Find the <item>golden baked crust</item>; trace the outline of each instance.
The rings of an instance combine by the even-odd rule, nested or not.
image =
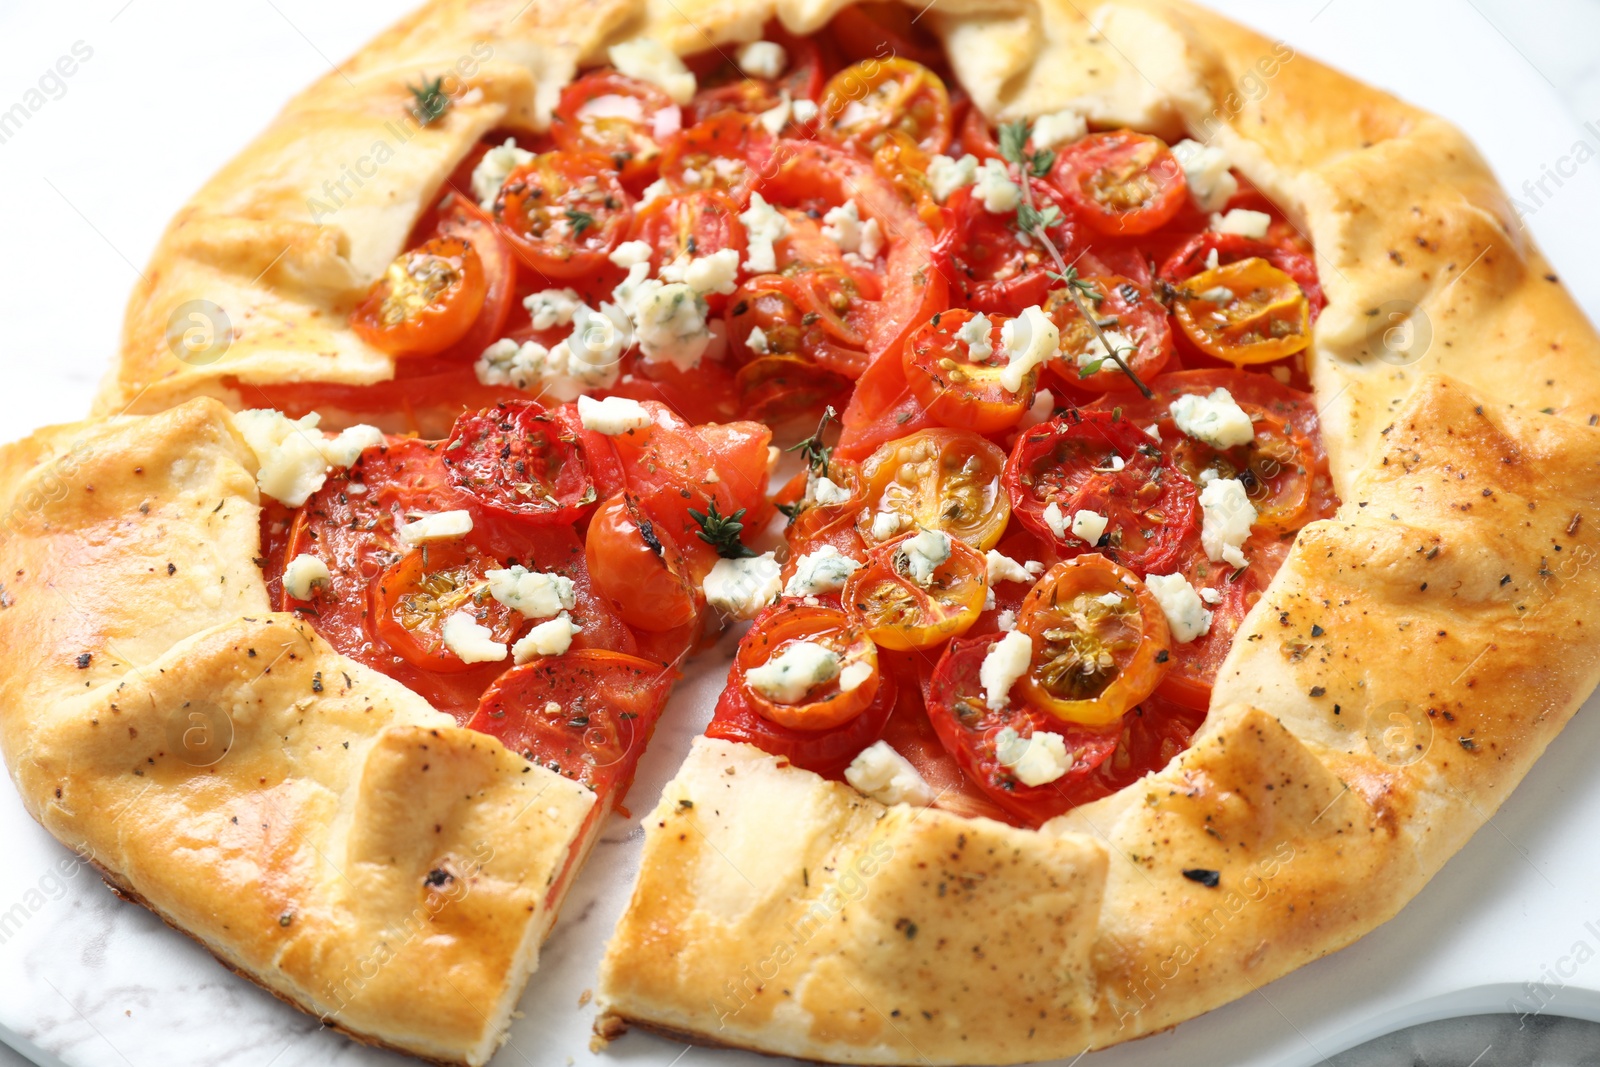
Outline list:
[[[0,740],[11,775],[30,813],[59,839],[96,863],[114,884],[277,995],[357,1037],[443,1062],[481,1064],[499,1045],[553,915],[549,890],[588,821],[595,799],[585,788],[507,751],[498,740],[462,727],[399,684],[337,653],[298,618],[271,612],[256,556],[260,524],[252,454],[215,401],[197,400],[160,415],[53,428],[0,452],[7,534],[0,541],[0,644],[11,653],[0,676]]]
[[[1308,528],[1227,659],[1206,728],[1190,750],[1147,780],[1032,832],[881,805],[745,747],[702,740],[650,819],[639,886],[602,966],[602,1030],[630,1022],[713,1043],[855,1063],[1012,1062],[1068,1055],[1174,1025],[1351,941],[1397,912],[1500,803],[1595,683],[1593,510],[1600,459],[1600,340],[1520,229],[1482,160],[1455,128],[1181,0],[1112,0],[1092,11],[1058,0],[950,0],[928,12],[969,92],[993,119],[1077,108],[1094,121],[1213,141],[1312,239],[1328,300],[1309,357],[1342,513]],[[799,33],[817,29],[848,0],[541,0],[429,4],[304,94],[174,220],[130,306],[121,359],[98,410],[157,411],[196,395],[249,407],[251,383],[383,381],[395,368],[343,328],[348,307],[401,246],[432,191],[486,129],[542,127],[557,89],[609,42],[643,32],[686,52],[754,35],[771,14]],[[146,685],[153,664],[164,700],[239,688],[274,728],[299,737],[306,678],[333,655],[289,620],[265,614],[265,597],[235,548],[255,541],[249,456],[214,406],[189,405],[153,419],[47,432],[0,455],[0,494],[20,527],[0,545],[0,562],[38,583],[0,614],[0,634],[44,666],[0,673],[0,740],[31,809],[65,841],[86,843],[131,890],[272,989],[318,1011],[314,982],[344,946],[320,854],[262,832],[253,848],[287,848],[315,906],[280,932],[219,936],[192,907],[203,886],[147,869],[171,847],[102,825],[148,752],[129,739],[109,753],[81,717],[108,711],[115,684]],[[404,907],[426,862],[380,772],[410,793],[427,708],[395,684],[352,668],[350,684],[384,710],[360,757],[296,748],[310,830],[318,847],[354,848],[362,813],[410,872],[370,894],[375,909]],[[351,1027],[429,1056],[477,1062],[502,1020],[416,1016],[416,997],[394,988]],[[188,299],[220,304],[237,332],[223,359],[200,366],[175,359],[166,339],[168,316]],[[158,511],[178,541],[130,518],[129,449],[173,452]],[[91,502],[75,492],[33,515],[78,439],[104,442],[110,456]],[[536,944],[541,915],[513,946],[464,925],[451,948],[510,1009],[490,972]],[[424,130],[402,129],[408,81],[454,69],[465,75],[449,114]],[[245,684],[237,648],[259,631],[308,649],[267,691]],[[504,780],[493,743],[450,735],[452,757],[487,784]],[[357,186],[342,169],[404,131],[404,145]],[[107,792],[72,822],[51,796],[64,774],[70,789]],[[546,850],[495,870],[524,889]],[[154,802],[158,821],[194,834],[175,801]],[[259,924],[276,903],[240,890]],[[165,574],[175,543],[200,562]],[[204,491],[241,502],[202,516]],[[83,611],[51,603],[73,593]]]

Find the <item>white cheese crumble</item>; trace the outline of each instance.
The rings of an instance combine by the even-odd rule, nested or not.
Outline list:
[[[291,507],[298,507],[324,484],[329,468],[351,466],[365,448],[381,443],[383,435],[376,428],[364,425],[352,427],[330,440],[318,427],[320,416],[314,412],[294,421],[273,409],[249,409],[233,414],[234,424],[254,453],[258,463],[257,482],[261,492]]]
[[[823,217],[822,236],[832,241],[845,253],[856,253],[868,260],[875,260],[882,247],[882,233],[877,219],[862,220],[856,202],[851,198],[841,206],[830,209]]]
[[[1002,582],[1031,582],[1044,572],[1043,564],[1037,561],[1029,561],[1022,563],[991,548],[986,555],[988,580],[991,586]]]
[[[684,282],[698,297],[708,294],[731,295],[736,289],[739,264],[738,251],[729,247],[703,256],[682,255],[660,268],[659,277],[665,282]]]
[[[1198,590],[1201,600],[1208,606],[1214,606],[1220,603],[1223,598],[1220,592],[1213,588],[1209,587],[1203,587]]]
[[[1137,349],[1137,343],[1125,334],[1115,329],[1107,329],[1103,331],[1104,337],[1093,335],[1080,352],[1076,353],[1076,363],[1080,369],[1101,361],[1110,361],[1114,351],[1127,361]],[[1118,369],[1113,361],[1110,367],[1102,366],[1101,370],[1111,370]]]
[[[647,409],[636,400],[618,396],[613,396],[598,400],[586,395],[578,398],[577,405],[582,427],[609,436],[621,434],[648,426],[652,423],[652,417]]]
[[[943,203],[957,190],[977,181],[978,159],[972,155],[964,155],[958,158],[942,155],[934,155],[929,162],[927,174],[932,194],[938,202]]]
[[[1048,527],[1056,538],[1065,540],[1067,527],[1067,520],[1061,508],[1057,502],[1052,501],[1043,511],[1041,516]]]
[[[1143,580],[1165,616],[1175,642],[1181,644],[1190,642],[1206,634],[1210,628],[1213,613],[1205,610],[1199,595],[1183,575],[1174,573],[1170,575],[1149,575]]]
[[[1022,200],[1022,189],[1010,178],[1007,166],[1002,160],[989,159],[977,170],[975,178],[975,193],[981,200],[986,210],[991,213],[1000,214],[1016,211]]]
[[[781,134],[790,121],[793,111],[793,102],[788,92],[782,92],[779,103],[772,107],[759,113],[757,117],[759,122],[767,132],[775,137]]]
[[[793,118],[796,123],[804,125],[813,121],[819,113],[819,105],[811,100],[802,98],[794,100],[792,106]]]
[[[664,283],[651,278],[640,285],[633,306],[634,329],[641,351],[646,358],[670,363],[683,371],[698,365],[711,341],[711,335],[706,322],[706,304],[685,282]]]
[[[630,240],[619,245],[608,255],[608,259],[617,266],[627,269],[639,264],[649,262],[653,254],[653,248],[648,242],[641,240]]]
[[[918,585],[926,587],[931,583],[934,571],[951,557],[952,552],[951,537],[942,531],[934,530],[924,530],[900,544],[895,553],[896,568],[909,575]]]
[[[282,577],[284,592],[290,597],[297,600],[309,600],[317,586],[326,586],[331,580],[331,574],[325,563],[319,558],[310,554],[300,553],[286,565]]]
[[[831,649],[813,642],[795,641],[784,647],[781,653],[767,662],[746,672],[746,680],[755,690],[776,703],[795,704],[802,700],[811,688],[840,676],[841,658]]]
[[[707,602],[724,614],[743,619],[752,618],[778,598],[781,591],[780,566],[776,561],[774,553],[769,552],[760,556],[741,559],[718,559],[704,580],[702,586]]]
[[[1175,424],[1180,431],[1217,449],[1227,449],[1247,444],[1254,439],[1254,430],[1248,414],[1239,406],[1227,389],[1219,387],[1208,396],[1186,394],[1175,399],[1169,407]]]
[[[1008,609],[1000,611],[996,618],[996,624],[998,629],[1002,632],[1009,632],[1015,629],[1017,621],[1017,612],[1013,610]]]
[[[991,342],[992,324],[987,316],[981,313],[972,317],[955,332],[955,339],[967,346],[969,363],[983,363],[990,359],[994,351]]]
[[[736,61],[741,71],[749,77],[774,79],[782,74],[788,63],[787,51],[779,44],[763,40],[750,42],[741,46],[736,54]]]
[[[489,592],[495,600],[529,618],[546,618],[557,615],[563,610],[572,610],[576,607],[574,584],[570,578],[557,574],[531,571],[519,564],[506,569],[491,569],[486,572]]]
[[[663,178],[655,181],[646,186],[640,197],[639,204],[643,205],[657,199],[672,195],[673,190],[669,182]]]
[[[1055,397],[1051,390],[1045,389],[1038,390],[1030,407],[1018,425],[1019,430],[1025,430],[1049,420],[1054,415]]]
[[[532,161],[535,153],[519,148],[514,138],[507,138],[502,144],[489,149],[474,169],[470,179],[472,194],[486,211],[492,210],[495,202],[507,178],[513,170]]]
[[[603,301],[598,312],[581,303],[574,309],[571,319],[573,330],[569,337],[549,349],[531,340],[520,345],[506,338],[487,347],[474,366],[479,381],[486,385],[506,385],[525,390],[539,388],[556,401],[570,401],[587,391],[613,386],[620,374],[619,357],[632,343],[632,326],[626,311],[614,304]]]
[[[777,268],[774,244],[789,234],[789,221],[783,214],[771,205],[758,192],[751,194],[750,207],[738,217],[747,229],[748,247],[746,259],[743,265],[747,270],[757,273],[771,273]]]
[[[844,585],[849,576],[862,566],[861,562],[842,554],[835,546],[825,544],[797,558],[794,572],[784,588],[784,595],[793,597],[812,596],[839,591]]]
[[[1008,705],[1010,689],[1029,671],[1032,657],[1032,643],[1028,635],[1019,631],[1012,631],[991,647],[980,667],[979,680],[985,691],[986,704],[992,710],[1002,710]]]
[[[1064,144],[1082,139],[1087,133],[1087,121],[1083,115],[1072,108],[1039,116],[1034,122],[1031,129],[1031,141],[1036,150],[1052,149]]]
[[[807,497],[816,504],[826,506],[844,504],[850,500],[851,494],[849,490],[824,476],[814,476],[809,479]]]
[[[881,542],[886,541],[895,536],[903,526],[903,517],[898,513],[887,511],[880,511],[873,516],[871,531],[874,540]]]
[[[911,763],[885,741],[879,740],[860,752],[845,770],[845,779],[853,787],[863,794],[886,805],[902,803],[922,807],[930,806],[935,798],[933,791]]]
[[[430,542],[459,539],[472,531],[473,521],[470,512],[463,510],[453,510],[423,516],[397,527],[397,533],[402,543],[412,547]]]
[[[568,651],[571,645],[573,636],[580,631],[567,614],[563,614],[536,625],[512,646],[512,655],[515,663],[520,665],[542,656],[559,656]]]
[[[464,663],[496,662],[506,658],[508,650],[506,644],[493,640],[493,630],[478,623],[469,611],[459,610],[446,618],[441,629],[441,635],[444,645]]]
[[[1061,735],[1048,731],[1037,731],[1029,738],[1023,739],[1014,728],[1006,727],[996,735],[996,755],[999,763],[1011,770],[1018,780],[1028,786],[1042,786],[1060,779],[1073,764]]]
[[[608,57],[612,65],[621,73],[657,85],[678,105],[688,104],[696,92],[696,79],[676,54],[656,40],[640,37],[614,45],[608,49]]]
[[[1239,190],[1238,182],[1231,172],[1229,159],[1220,147],[1204,145],[1192,139],[1186,139],[1172,146],[1172,152],[1184,170],[1191,197],[1198,208],[1205,213],[1219,213]]]
[[[746,347],[751,351],[759,355],[765,355],[770,353],[769,341],[765,332],[761,327],[756,327],[750,331],[745,340]]]
[[[1272,217],[1266,213],[1243,209],[1233,209],[1224,215],[1212,214],[1212,229],[1218,233],[1242,236],[1249,239],[1260,240],[1267,236]]]
[[[844,666],[839,676],[839,685],[842,692],[851,692],[863,685],[872,677],[876,670],[873,665],[865,662],[857,661]]]
[[[1108,524],[1108,517],[1090,510],[1079,510],[1074,514],[1071,526],[1072,534],[1092,545],[1097,544],[1103,535]]]
[[[1056,355],[1059,344],[1059,329],[1037,304],[1023,310],[1020,316],[1007,321],[1002,328],[1002,350],[1008,360],[999,377],[1001,384],[1013,393],[1020,392],[1027,374]]]
[[[1257,514],[1244,486],[1239,479],[1224,479],[1219,477],[1204,484],[1199,499],[1203,512],[1202,545],[1209,559],[1223,561],[1236,568],[1248,565],[1240,547],[1248,539]]]
[[[526,296],[522,303],[530,314],[532,329],[542,331],[571,324],[575,312],[582,300],[575,290],[568,288],[543,290]]]

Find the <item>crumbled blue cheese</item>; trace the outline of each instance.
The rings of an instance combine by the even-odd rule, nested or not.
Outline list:
[[[1106,516],[1090,510],[1079,510],[1072,516],[1071,533],[1091,545],[1098,544],[1109,522]]]
[[[1002,328],[1002,351],[1009,361],[999,376],[1002,386],[1014,393],[1021,391],[1025,377],[1037,367],[1057,355],[1059,346],[1059,329],[1037,304],[1023,310],[1020,316],[1007,321]]]
[[[556,401],[569,401],[588,391],[607,388],[615,384],[620,374],[620,355],[633,343],[632,325],[626,312],[615,304],[603,302],[598,312],[581,303],[571,312],[572,331],[568,338],[549,348],[531,340],[520,345],[509,339],[498,340],[485,349],[474,367],[478,379],[482,384],[541,391]]]
[[[987,707],[998,712],[1008,706],[1010,689],[1030,670],[1032,656],[1032,642],[1028,635],[1019,631],[1012,631],[991,647],[980,666],[979,679],[984,689]]]
[[[800,702],[812,688],[840,676],[842,662],[840,656],[831,649],[810,641],[793,641],[766,663],[746,671],[746,680],[755,690],[776,703],[793,704]]]
[[[932,194],[938,202],[943,203],[959,189],[972,184],[977,180],[978,160],[974,155],[966,155],[956,158],[944,155],[934,155],[929,162],[927,174]]]
[[[558,656],[567,652],[571,645],[572,639],[580,630],[567,614],[563,613],[558,616],[536,625],[511,647],[514,663],[520,665],[542,656]]]
[[[934,530],[923,530],[901,543],[895,553],[896,569],[910,576],[916,584],[926,587],[931,583],[935,570],[950,558],[952,551],[950,536],[942,531]]]
[[[794,597],[812,596],[835,592],[841,590],[849,576],[862,566],[861,562],[844,555],[833,545],[825,544],[797,558],[794,572],[784,588],[784,595]]]
[[[1199,595],[1183,575],[1177,573],[1169,575],[1148,575],[1144,581],[1166,618],[1174,641],[1180,644],[1191,642],[1209,631],[1213,614],[1205,609]]]
[[[375,428],[366,426],[355,427],[330,440],[318,427],[321,417],[314,412],[294,421],[272,409],[249,409],[233,414],[234,424],[255,455],[258,464],[257,483],[261,492],[291,507],[298,507],[324,484],[329,468],[353,463],[363,449],[382,442],[382,435]]]
[[[1172,146],[1172,152],[1183,168],[1191,197],[1198,208],[1205,213],[1219,213],[1239,190],[1238,182],[1231,172],[1230,164],[1226,154],[1220,147],[1204,145],[1191,139],[1186,139]]]
[[[839,485],[824,475],[818,475],[813,472],[808,479],[807,499],[816,504],[826,506],[844,504],[851,500],[851,492],[845,487]]]
[[[1240,547],[1248,538],[1258,514],[1240,480],[1216,477],[1202,487],[1199,499],[1203,514],[1201,544],[1210,560],[1225,562],[1236,568],[1248,565]]]
[[[1024,415],[1018,426],[1021,431],[1049,420],[1054,415],[1055,397],[1051,390],[1041,389],[1036,392],[1035,397],[1029,409]]]
[[[1173,400],[1169,409],[1175,424],[1180,431],[1217,449],[1223,450],[1249,444],[1254,438],[1254,430],[1249,416],[1237,403],[1226,388],[1218,388],[1208,396],[1186,394]]]
[[[331,580],[331,574],[326,564],[318,557],[305,553],[301,553],[292,559],[285,567],[282,577],[283,588],[286,595],[297,600],[310,600],[317,586],[326,586]]]
[[[986,555],[988,579],[990,586],[1003,582],[1031,582],[1043,573],[1044,568],[1042,563],[1035,561],[1020,562],[1003,554],[997,550],[989,549]]]
[[[774,553],[770,552],[760,556],[740,559],[718,559],[703,581],[703,591],[707,602],[724,614],[743,619],[752,618],[777,599],[781,591],[781,567],[776,561]]]
[[[695,77],[676,54],[659,42],[650,38],[640,37],[611,46],[608,50],[608,57],[612,65],[621,73],[657,85],[677,104],[684,105],[690,102],[696,91],[697,85]]]
[[[1266,213],[1244,209],[1233,209],[1224,215],[1212,214],[1212,229],[1220,234],[1237,235],[1256,240],[1262,240],[1267,236],[1272,217]]]
[[[647,204],[654,200],[673,195],[674,190],[669,182],[663,178],[655,181],[646,186],[641,195],[639,201],[640,205]]]
[[[1067,521],[1062,509],[1057,502],[1053,501],[1044,508],[1041,516],[1048,527],[1056,538],[1065,540],[1067,528]]]
[[[653,419],[648,410],[639,402],[629,398],[614,396],[598,400],[586,395],[578,398],[577,405],[581,423],[584,428],[608,436],[617,435],[649,426]]]
[[[489,592],[495,600],[529,618],[547,618],[576,607],[574,582],[569,578],[559,574],[531,571],[519,564],[506,569],[491,569],[486,572]]]
[[[745,343],[749,350],[759,355],[765,355],[770,353],[769,341],[765,332],[761,327],[756,327],[750,331],[746,338]]]
[[[861,661],[855,661],[845,665],[839,674],[839,686],[842,692],[851,692],[867,682],[876,673],[876,668],[873,664]]]
[[[627,269],[642,263],[647,263],[651,260],[654,250],[648,242],[641,240],[631,240],[619,244],[607,257],[614,265]]]
[[[507,178],[513,170],[534,160],[534,153],[518,147],[514,138],[508,138],[500,145],[491,147],[482,158],[471,175],[471,189],[473,195],[485,210],[491,210]]]
[[[542,331],[571,324],[575,312],[582,301],[577,292],[570,288],[542,290],[531,294],[523,299],[523,305],[530,315],[533,330]]]
[[[988,317],[980,313],[972,317],[955,332],[955,339],[967,346],[969,363],[984,363],[990,359],[994,351],[991,343],[992,325]]]
[[[780,135],[788,125],[793,115],[793,100],[786,91],[781,93],[779,102],[771,108],[760,112],[757,116],[758,121],[767,132],[775,137]]]
[[[1006,164],[1001,160],[989,159],[975,172],[975,193],[981,200],[986,210],[991,213],[1000,214],[1015,212],[1022,201],[1022,190],[1011,178]]]
[[[822,236],[834,242],[843,253],[856,253],[866,260],[875,259],[882,247],[882,233],[877,219],[862,220],[855,199],[850,199],[840,206],[830,209],[823,217]]]
[[[1045,785],[1058,780],[1069,770],[1073,762],[1066,749],[1064,738],[1055,732],[1036,730],[1030,738],[1022,738],[1013,727],[1005,727],[995,737],[997,761],[1009,769],[1023,785],[1035,787]]]
[[[881,542],[886,541],[895,536],[903,526],[904,520],[899,513],[888,511],[880,511],[874,515],[871,526],[871,534],[875,541]]]
[[[774,244],[789,234],[789,220],[777,209],[771,205],[758,193],[752,193],[750,207],[738,217],[747,230],[748,246],[746,259],[743,265],[747,270],[758,273],[770,273],[777,269]]]
[[[1198,590],[1201,600],[1208,606],[1214,606],[1220,603],[1223,598],[1220,592],[1213,588],[1209,587],[1203,587]]]
[[[709,294],[730,295],[736,290],[739,261],[738,253],[735,249],[727,248],[702,256],[681,255],[660,269],[659,276],[665,282],[683,282],[698,296]]]
[[[1013,610],[1007,609],[999,612],[996,618],[996,625],[999,631],[1004,632],[1014,631],[1017,623],[1017,612]]]
[[[473,521],[470,512],[463,510],[453,510],[422,516],[399,526],[396,533],[404,545],[412,547],[431,542],[460,539],[472,531]]]
[[[1110,361],[1114,352],[1127,361],[1137,350],[1137,343],[1126,334],[1114,329],[1105,329],[1102,336],[1093,334],[1085,345],[1076,355],[1076,362],[1079,368],[1084,368],[1097,362]],[[1102,369],[1116,369],[1115,363]]]
[[[493,633],[491,629],[478,623],[472,614],[465,610],[458,610],[446,618],[441,629],[441,635],[444,645],[464,663],[497,662],[505,659],[508,652],[506,644],[493,640]]]
[[[1038,116],[1031,127],[1031,141],[1035,150],[1052,149],[1064,144],[1082,139],[1087,133],[1087,121],[1081,113],[1070,109]]]
[[[801,98],[793,101],[792,108],[793,120],[797,123],[803,125],[811,123],[819,113],[819,105],[812,100]]]
[[[385,439],[382,431],[372,425],[358,424],[342,431],[322,444],[322,452],[329,465],[336,468],[351,467],[367,449],[381,445]]]
[[[736,54],[736,61],[741,71],[749,77],[768,79],[774,79],[780,76],[788,65],[787,51],[778,43],[763,40],[750,42],[741,46]]]
[[[845,779],[853,787],[863,794],[886,805],[905,804],[921,807],[931,806],[935,798],[933,791],[911,763],[885,741],[879,740],[859,753],[845,771]]]

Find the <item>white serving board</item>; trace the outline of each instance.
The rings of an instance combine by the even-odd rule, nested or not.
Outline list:
[[[204,178],[240,149],[291,95],[401,14],[404,4],[284,0],[225,6],[194,0],[97,0],[73,5],[0,5],[0,112],[19,100],[79,40],[94,51],[0,147],[0,200],[7,204],[6,256],[0,256],[0,323],[4,323],[0,437],[16,438],[38,425],[80,417],[115,346],[123,300],[166,222]],[[1175,1062],[1300,1067],[1399,1026],[1460,1013],[1505,1010],[1513,997],[1533,1008],[1600,1020],[1600,875],[1593,828],[1600,823],[1600,776],[1590,772],[1600,745],[1600,712],[1591,701],[1500,812],[1399,917],[1350,948],[1174,1031],[1080,1060],[1084,1067],[1142,1067]],[[400,1063],[400,1058],[353,1045],[238,978],[142,909],[119,902],[83,867],[32,822],[10,789],[0,784],[0,833],[10,874],[0,891],[0,1038],[47,1067],[202,1063],[226,1067]],[[1600,135],[1569,119],[1551,87],[1466,0],[1216,0],[1216,6],[1292,45],[1465,126],[1513,192]],[[617,816],[571,895],[499,1064],[758,1064],[772,1061],[630,1034],[598,1057],[588,1049],[593,1007],[579,1006],[636,868],[641,831]],[[1592,254],[1600,203],[1600,162],[1590,161],[1540,199],[1527,223],[1593,318],[1600,312],[1600,259]],[[629,799],[634,813],[647,812],[709,714],[730,644],[704,659],[678,693]],[[1546,983],[1538,998],[1523,986]]]

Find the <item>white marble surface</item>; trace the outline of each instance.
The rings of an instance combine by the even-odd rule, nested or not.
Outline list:
[[[7,204],[6,256],[0,257],[0,318],[7,388],[0,392],[0,437],[80,416],[114,346],[124,297],[166,221],[195,187],[263,125],[287,97],[394,17],[396,4],[267,0],[221,5],[191,0],[87,0],[69,5],[0,0],[0,112],[15,102],[78,40],[94,53],[21,130],[0,144],[0,200]],[[1398,918],[1354,946],[1173,1032],[1080,1060],[1084,1067],[1137,1067],[1175,1062],[1305,1066],[1397,1025],[1469,1011],[1504,1011],[1510,996],[1536,1006],[1522,984],[1542,981],[1545,1011],[1600,1019],[1600,864],[1591,842],[1600,813],[1600,778],[1591,773],[1600,737],[1600,710],[1586,708],[1502,811]],[[121,903],[26,817],[11,790],[0,786],[0,830],[11,875],[0,891],[0,1037],[45,1066],[204,1064],[235,1067],[402,1062],[343,1041],[234,976],[140,909]],[[1600,149],[1600,5],[1587,0],[1217,0],[1216,5],[1273,35],[1455,120],[1474,136],[1507,186],[1530,207],[1526,222],[1592,316],[1600,311],[1600,258],[1592,254],[1600,192],[1600,161],[1590,161],[1535,199],[1517,192],[1569,158],[1580,140]],[[586,1047],[591,1010],[579,1007],[637,861],[638,829],[618,817],[571,896],[500,1064],[755,1064],[767,1061],[631,1035],[597,1058]],[[674,702],[672,716],[647,758],[631,799],[634,811],[647,811],[703,721],[721,669],[709,663]]]

